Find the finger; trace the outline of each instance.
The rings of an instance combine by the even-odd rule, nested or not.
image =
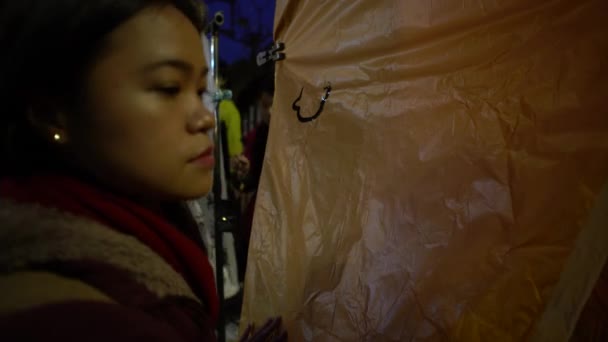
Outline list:
[[[275,340],[275,342],[287,342],[288,340],[288,336],[287,331],[283,331]]]
[[[239,342],[245,342],[250,336],[253,330],[253,324],[249,324],[239,340]]]
[[[254,334],[252,341],[258,342],[259,341],[263,341],[272,336],[280,326],[281,324],[281,319],[279,318],[275,318],[277,319],[272,319],[267,322],[262,328]]]
[[[265,330],[266,329],[274,322],[274,319],[268,319],[256,332],[257,333],[258,333]]]

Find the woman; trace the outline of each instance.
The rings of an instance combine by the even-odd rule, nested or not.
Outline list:
[[[214,160],[210,132],[214,127],[213,115],[202,105],[201,96],[205,91],[207,70],[200,38],[202,24],[200,7],[188,0],[58,0],[0,1],[0,78],[2,153],[0,188],[0,334],[3,340],[119,340],[200,341],[215,340],[214,325],[219,310],[212,270],[204,252],[198,231],[182,201],[202,196],[211,189]],[[279,322],[274,321],[254,339],[275,335]]]

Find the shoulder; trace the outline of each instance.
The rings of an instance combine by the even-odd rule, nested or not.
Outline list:
[[[105,336],[113,340],[131,340],[139,338],[150,340],[175,341],[175,336],[185,337],[207,335],[213,330],[202,303],[193,293],[183,277],[148,247],[134,238],[87,219],[40,206],[0,200],[0,331],[9,331],[8,336],[23,336],[26,332],[33,339],[43,338],[46,333],[58,333],[57,338],[89,340],[86,330],[76,331],[75,325],[87,326],[96,337]],[[34,321],[40,323],[40,329],[26,331],[27,325]],[[148,328],[137,328],[129,324]]]
[[[31,270],[33,266],[54,263],[77,263],[84,260],[95,263],[102,263],[125,272],[137,282],[159,297],[174,296],[185,297],[199,301],[183,278],[157,254],[134,237],[116,231],[93,221],[56,210],[32,204],[20,204],[0,199],[0,272],[14,272]]]
[[[81,300],[109,303],[113,303],[114,301],[97,289],[80,281],[57,275],[49,272],[39,271],[23,271],[0,275],[0,292],[3,298],[0,302],[0,315],[5,315],[30,309],[35,307],[68,301]]]
[[[92,340],[130,341],[142,339],[149,341],[180,341],[193,340],[180,335],[170,324],[136,308],[119,305],[98,290],[82,282],[45,272],[18,272],[8,275],[0,276],[0,289],[2,296],[0,303],[0,329],[3,340],[27,341]]]

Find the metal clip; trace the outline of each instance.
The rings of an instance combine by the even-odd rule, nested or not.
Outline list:
[[[256,60],[258,66],[261,66],[271,61],[277,61],[285,59],[285,53],[281,52],[285,49],[285,44],[281,42],[277,42],[268,50],[258,53]]]
[[[223,100],[228,100],[232,99],[233,93],[232,95],[232,91],[227,89],[225,90],[220,89],[212,93],[212,98],[214,102],[220,102]]]
[[[328,82],[326,86],[324,87],[325,93],[321,98],[320,104],[318,110],[313,116],[309,117],[303,117],[300,112],[301,108],[298,104],[302,97],[304,88],[302,88],[299,95],[293,103],[291,108],[296,111],[297,117],[300,122],[304,123],[312,121],[316,119],[320,116],[323,111],[325,103],[329,97],[332,89],[331,85],[332,84]]]

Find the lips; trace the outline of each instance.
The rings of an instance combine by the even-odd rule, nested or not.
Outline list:
[[[210,146],[200,154],[196,157],[191,159],[190,162],[191,163],[201,166],[204,168],[211,169],[214,167],[215,163],[214,153],[214,149],[213,146]]]

